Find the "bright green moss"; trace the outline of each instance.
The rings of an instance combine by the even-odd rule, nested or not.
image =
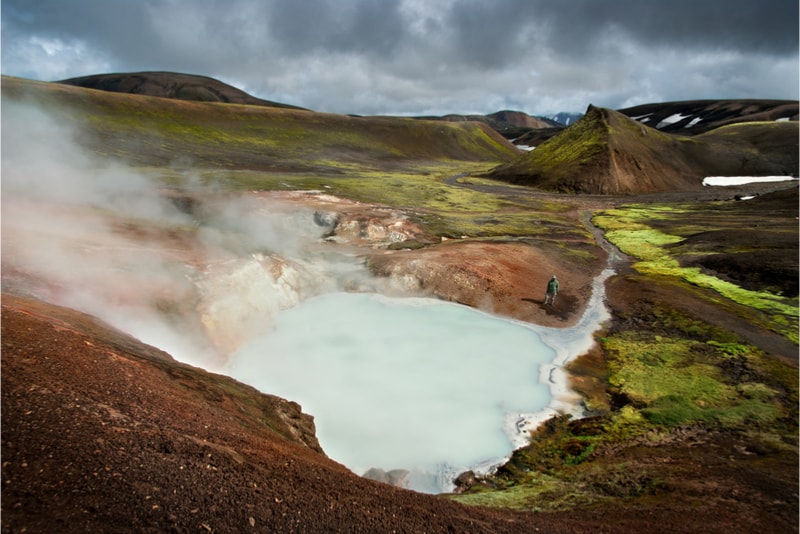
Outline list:
[[[616,498],[629,498],[656,493],[662,489],[663,483],[643,469],[632,469],[625,462],[612,466],[596,467],[589,464],[582,469],[558,476],[535,472],[527,474],[524,480],[495,491],[476,488],[466,494],[447,496],[451,499],[469,505],[495,507],[538,512],[568,510]]]
[[[518,484],[497,491],[483,491],[476,489],[468,494],[447,496],[451,499],[468,505],[504,508],[525,511],[550,511],[563,510],[597,501],[599,497],[580,490],[577,485],[559,478],[540,473],[531,473],[524,483]]]
[[[735,356],[751,354],[752,348],[743,344],[731,342],[719,342],[711,339],[707,344],[716,348],[721,352],[727,355]]]
[[[749,355],[751,351],[731,343],[704,343],[697,341],[664,338],[659,336],[651,338],[645,334],[629,332],[604,339],[602,343],[610,355],[608,366],[608,382],[613,388],[641,410],[642,415],[653,424],[672,426],[693,423],[712,423],[727,427],[740,427],[746,424],[769,424],[781,416],[783,412],[777,400],[778,391],[758,381],[736,383],[723,373],[724,361],[732,353]]]
[[[640,411],[629,404],[625,404],[621,409],[614,413],[609,422],[605,426],[605,431],[604,440],[613,442],[620,441],[645,434],[651,430],[651,425],[642,415]]]
[[[771,400],[777,397],[778,391],[764,384],[758,383],[745,383],[737,386],[737,392],[747,399],[751,399],[757,401],[764,401]]]
[[[677,393],[690,400],[704,405],[724,403],[730,395],[719,381],[719,371],[715,367],[702,363],[693,363],[691,352],[693,342],[681,340],[659,339],[639,339],[634,335],[607,339],[605,345],[606,349],[617,356],[609,362],[609,383],[617,388],[636,404],[648,404],[660,397]]]
[[[573,168],[580,165],[606,149],[607,133],[604,129],[595,127],[590,121],[579,121],[566,130],[559,136],[545,142],[538,146],[536,150],[530,153],[529,159],[536,162],[542,171],[548,170],[560,167],[567,168]]]
[[[655,228],[669,218],[693,219],[691,211],[685,208],[664,206],[633,206],[629,208],[605,210],[594,215],[593,223],[605,230],[605,237],[623,252],[637,260],[634,266],[641,274],[672,277],[683,280],[697,287],[711,290],[734,302],[768,314],[769,327],[796,343],[798,339],[797,326],[798,310],[797,299],[789,299],[764,291],[756,291],[745,289],[733,283],[708,274],[695,267],[681,267],[670,245],[682,242],[685,236],[671,234]],[[687,225],[682,222],[676,227],[680,232],[688,235],[701,229],[708,230],[709,226]]]

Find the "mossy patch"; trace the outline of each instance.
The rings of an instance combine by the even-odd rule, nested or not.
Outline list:
[[[566,510],[577,506],[589,504],[598,500],[598,495],[591,495],[579,486],[568,481],[542,473],[534,473],[527,477],[524,483],[494,490],[483,490],[478,487],[466,494],[447,496],[451,499],[469,505],[513,509],[523,511],[549,511]]]
[[[614,499],[629,499],[658,493],[664,490],[662,481],[655,475],[640,469],[631,469],[625,462],[614,466],[604,467],[588,465],[578,469],[568,469],[556,476],[540,472],[532,472],[517,483],[490,490],[479,486],[465,494],[447,497],[467,505],[507,508],[523,511],[548,512],[568,510],[578,507],[610,501]]]
[[[707,232],[713,225],[712,211],[696,206],[633,206],[595,213],[593,222],[605,231],[606,238],[628,255],[636,259],[634,267],[644,275],[674,277],[697,287],[711,290],[727,299],[766,314],[762,323],[768,323],[770,328],[797,343],[798,302],[796,298],[787,298],[765,290],[759,291],[744,288],[727,280],[720,279],[696,267],[683,267],[677,257],[678,249],[673,246],[683,241],[686,237],[699,232]],[[717,225],[728,223],[730,217],[721,218]],[[695,211],[702,215],[702,224],[698,224]]]
[[[668,339],[637,332],[625,332],[602,340],[604,347],[609,355],[608,382],[613,390],[641,412],[653,424],[671,426],[700,423],[713,423],[724,428],[742,428],[748,425],[764,426],[772,423],[785,414],[779,401],[779,391],[763,382],[760,373],[738,374],[735,381],[724,372],[731,357],[731,343],[705,343],[700,341],[683,339]],[[741,357],[758,361],[759,356],[753,348],[737,345],[736,354]]]

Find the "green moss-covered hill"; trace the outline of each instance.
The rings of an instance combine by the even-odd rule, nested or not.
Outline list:
[[[362,171],[392,171],[458,162],[485,162],[492,166],[510,160],[518,151],[498,133],[485,124],[472,122],[454,123],[385,117],[363,118],[293,109],[211,102],[201,102],[95,90],[63,84],[39,82],[4,76],[2,80],[2,99],[28,100],[63,117],[65,122],[79,126],[80,141],[98,155],[121,159],[135,165],[292,172],[343,173],[356,168]]]
[[[752,122],[729,125],[694,137],[672,135],[645,126],[621,113],[612,110],[590,106],[582,119],[530,152],[496,168],[491,174],[492,178],[554,191],[602,194],[625,194],[695,190],[702,188],[702,179],[708,176],[726,176],[798,175],[798,124],[794,122]]]

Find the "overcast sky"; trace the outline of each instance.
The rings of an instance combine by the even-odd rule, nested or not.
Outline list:
[[[2,74],[48,81],[99,73],[162,70],[211,76],[260,97],[322,111],[361,114],[397,114],[489,113],[503,109],[521,110],[538,116],[564,111],[583,112],[589,104],[616,109],[652,102],[695,99],[752,98],[798,99],[798,0],[63,0],[2,0]]]

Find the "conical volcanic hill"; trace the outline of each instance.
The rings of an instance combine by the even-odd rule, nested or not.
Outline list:
[[[693,137],[676,136],[648,128],[619,112],[590,105],[583,118],[534,150],[496,168],[491,174],[492,178],[554,191],[597,194],[626,194],[693,190],[701,188],[703,177],[723,175],[736,176],[797,175],[798,127],[796,123],[776,122],[736,124]]]

